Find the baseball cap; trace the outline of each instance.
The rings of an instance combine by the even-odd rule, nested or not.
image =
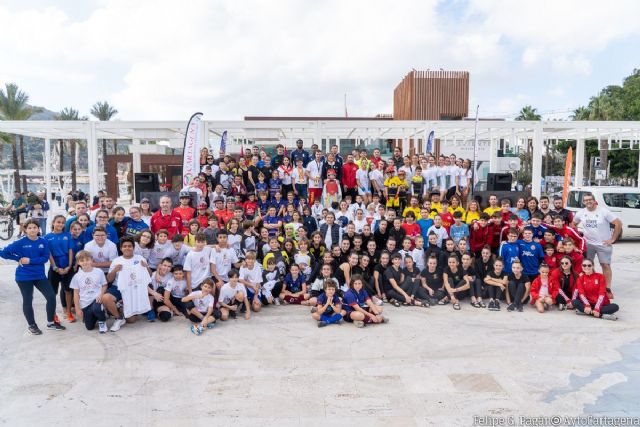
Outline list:
[[[198,209],[205,209],[207,208],[207,204],[203,202],[202,202],[198,204]]]
[[[190,196],[189,192],[183,191],[179,193],[179,198],[190,198]]]
[[[142,203],[150,203],[150,200],[148,198],[144,198],[139,202]]]

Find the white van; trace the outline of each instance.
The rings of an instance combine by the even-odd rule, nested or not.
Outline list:
[[[586,187],[570,187],[568,192],[567,209],[576,212],[583,208],[582,198],[585,193],[592,193],[599,206],[603,206],[611,211],[621,219],[623,225],[623,229],[621,238],[635,238],[640,237],[640,188],[634,187],[598,186]]]

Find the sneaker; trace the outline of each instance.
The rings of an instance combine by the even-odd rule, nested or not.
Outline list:
[[[619,319],[618,318],[616,314],[604,314],[600,316],[602,317],[602,319],[615,321]]]
[[[374,296],[372,299],[373,303],[378,306],[382,306],[383,305],[383,301],[380,299]]]
[[[108,329],[105,321],[101,321],[99,322],[98,323],[99,329],[99,333],[104,334],[102,333],[106,333]]]
[[[111,332],[115,332],[121,329],[121,328],[125,323],[126,325],[126,321],[124,318],[120,318],[115,320],[110,330]]]
[[[198,335],[202,334],[204,331],[204,329],[202,325],[198,325],[197,329],[198,331]]]
[[[207,329],[213,329],[215,326],[215,322],[212,322],[207,325]]]
[[[67,320],[69,323],[73,323],[77,321],[76,320],[72,312],[70,310],[67,314]]]
[[[558,304],[558,309],[559,311],[563,311],[566,310],[566,305],[564,304]]]
[[[57,314],[54,314],[54,322],[61,323],[59,318]]]
[[[499,301],[495,300],[497,301],[494,301],[494,310],[496,311],[500,311],[500,305]]]
[[[319,329],[320,328],[328,326],[328,323],[325,321],[318,321],[317,325]]]
[[[495,304],[494,300],[490,300],[488,304],[488,310],[491,311],[495,311]]]
[[[521,305],[517,307],[517,311],[519,312],[523,312],[523,306]]]
[[[365,325],[364,321],[354,320],[353,323],[355,327],[359,328],[363,328]]]
[[[200,330],[196,325],[192,325],[190,329],[193,334],[197,336],[200,335],[201,331]]]
[[[274,298],[274,305],[276,306],[280,306],[281,304],[281,302],[279,298]]]
[[[150,322],[154,322],[156,319],[156,314],[154,310],[149,310],[151,311],[147,312],[147,320]]]
[[[36,324],[35,324],[28,326],[28,332],[32,335],[42,335],[42,332]]]
[[[312,313],[310,314],[316,313],[318,309],[316,308],[318,307],[312,307],[310,311]]]
[[[55,322],[49,323],[47,325],[47,329],[52,330],[58,331],[62,331],[66,329],[66,327],[62,326],[59,322],[53,321]]]
[[[508,311],[510,312],[515,311],[516,308],[514,304],[513,303],[508,305],[507,310]]]

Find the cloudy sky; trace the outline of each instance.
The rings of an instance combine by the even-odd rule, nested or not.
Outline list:
[[[0,84],[15,82],[31,96],[31,103],[56,111],[70,105],[86,115],[95,101],[107,100],[119,110],[118,118],[125,120],[185,120],[198,109],[209,119],[240,119],[246,115],[343,115],[343,95],[347,92],[349,115],[360,116],[392,112],[393,89],[409,70],[468,70],[471,74],[471,106],[480,105],[481,117],[513,117],[524,104],[531,104],[548,116],[567,116],[569,110],[584,104],[605,85],[618,83],[640,65],[640,1],[521,1],[501,0],[419,1],[335,0],[312,1],[98,0],[0,0]]]

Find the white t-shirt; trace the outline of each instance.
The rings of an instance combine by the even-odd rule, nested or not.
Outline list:
[[[191,250],[186,256],[183,267],[185,272],[186,271],[190,272],[191,276],[191,286],[194,288],[198,286],[207,278],[211,276],[210,269],[210,265],[211,247],[205,247],[200,251]]]
[[[192,300],[196,309],[200,312],[204,314],[208,312],[209,308],[213,308],[214,304],[214,298],[212,294],[207,294],[206,296],[202,296],[202,291],[195,291],[188,295],[191,296],[195,296]]]
[[[151,249],[147,247],[146,248],[142,248],[139,244],[138,242],[135,242],[134,254],[139,255],[140,255],[146,260],[150,259],[149,258],[151,253]]]
[[[159,276],[158,272],[154,272],[151,277],[151,284],[154,291],[157,291],[159,287],[166,287],[168,283],[173,277],[172,273],[170,272],[161,277]]]
[[[435,225],[433,225],[428,229],[427,234],[428,235],[433,231],[437,236],[438,237],[437,241],[437,245],[438,247],[442,247],[442,243],[444,239],[445,241],[449,236],[447,231],[445,227],[443,226],[442,226],[438,228],[437,229]]]
[[[438,166],[437,168],[438,184],[440,190],[447,189],[447,176],[448,168],[445,166],[441,166],[443,167]]]
[[[148,296],[148,284],[152,281],[147,268],[142,266],[143,258],[139,255],[135,255],[130,259],[126,259],[122,256],[115,259],[111,264],[110,271],[114,269],[118,264],[123,266],[122,270],[117,273],[115,283],[122,296],[124,316],[128,318],[134,315],[139,314],[147,313],[151,308]]]
[[[307,172],[303,167],[301,171],[296,167],[295,167],[291,175],[294,184],[297,184],[302,185],[307,184],[308,179],[307,178]]]
[[[584,237],[588,244],[597,245],[603,245],[603,242],[611,238],[612,234],[610,223],[618,218],[617,216],[607,209],[598,205],[594,211],[590,211],[586,208],[578,211],[574,217],[574,221],[576,224],[583,223]]]
[[[398,170],[400,171],[404,171],[406,175],[405,179],[406,179],[407,183],[411,181],[414,174],[414,167],[410,165],[411,166],[406,166],[402,165]]]
[[[236,253],[234,249],[228,247],[226,248],[212,248],[211,251],[210,262],[215,265],[217,274],[223,281],[228,281],[228,274],[232,267],[235,262],[236,264],[239,260]]]
[[[174,265],[178,264],[183,265],[187,254],[188,254],[191,249],[191,247],[185,244],[181,246],[180,250],[176,250],[171,243],[170,246],[164,251],[163,257],[168,257],[172,259]]]
[[[376,182],[377,188],[378,190],[383,191],[384,187],[384,177],[382,172],[378,169],[373,169],[369,174],[370,183],[371,182]],[[373,185],[371,183],[372,191],[374,190]]]
[[[317,161],[314,159],[309,162],[306,168],[309,173],[309,188],[323,188],[323,183],[321,177],[323,165],[323,161]]]
[[[431,167],[423,171],[422,175],[425,180],[426,188],[433,188],[433,187],[438,185],[438,168],[436,167]]]
[[[356,173],[356,178],[358,183],[358,187],[363,189],[364,190],[370,191],[370,188],[369,175],[367,171],[362,169],[358,169]]]
[[[452,165],[447,167],[447,175],[448,187],[450,188],[456,185],[456,177],[458,177],[460,172],[460,168],[456,165]]]
[[[234,289],[229,283],[225,283],[221,288],[218,300],[218,306],[221,306],[221,302],[227,305],[235,305],[235,297],[238,292],[243,293],[246,297],[246,290],[244,286],[238,283]]]
[[[70,285],[70,289],[79,289],[79,297],[81,308],[84,308],[92,304],[93,301],[100,295],[102,286],[107,284],[106,278],[104,272],[100,269],[94,268],[89,272],[84,272],[83,270],[79,269],[72,279]]]
[[[367,220],[363,217],[363,219],[361,220],[359,220],[356,218],[352,221],[355,227],[356,234],[357,233],[362,233],[363,227],[368,224]]]
[[[101,247],[93,240],[86,244],[84,249],[91,253],[94,262],[98,263],[109,262],[115,260],[118,256],[118,252],[117,248],[115,244],[109,240],[106,240],[104,245]],[[105,273],[109,271],[109,267],[103,267],[102,270]]]
[[[151,269],[156,269],[158,265],[164,257],[165,252],[171,247],[171,241],[167,241],[162,244],[155,242],[153,249],[150,251],[148,259],[148,264]]]
[[[249,282],[254,285],[262,283],[262,269],[261,265],[257,262],[255,262],[254,266],[251,270],[246,267],[241,267],[239,273],[239,277],[241,280],[245,280]]]
[[[459,186],[462,188],[467,187],[470,180],[471,174],[471,169],[467,170],[463,168],[459,168],[459,176],[458,174],[459,180]]]
[[[187,287],[186,280],[177,280],[172,277],[168,282],[165,287],[165,291],[169,291],[171,295],[176,298],[183,298],[186,294],[186,289]]]

